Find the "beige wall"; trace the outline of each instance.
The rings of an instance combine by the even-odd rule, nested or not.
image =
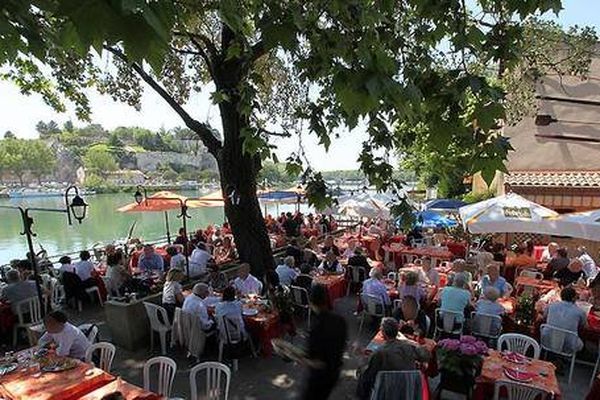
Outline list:
[[[508,170],[600,170],[600,144],[586,143],[539,138],[534,134],[566,135],[600,139],[600,106],[574,104],[552,101],[540,101],[538,114],[548,114],[559,120],[588,121],[598,122],[598,125],[592,125],[558,122],[545,127],[535,126],[533,117],[527,118],[516,125],[505,129],[505,135],[511,138],[511,143],[515,150],[509,154],[508,165]],[[600,59],[595,58],[590,68],[589,79],[585,80],[573,77],[564,77],[561,83],[558,77],[551,76],[546,78],[540,83],[538,92],[542,95],[573,98],[600,101]]]

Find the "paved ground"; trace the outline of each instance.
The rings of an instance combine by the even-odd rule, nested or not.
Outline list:
[[[273,400],[296,399],[302,386],[303,368],[293,363],[288,363],[275,356],[267,359],[263,358],[254,359],[250,357],[240,360],[238,372],[232,376],[230,400]],[[374,333],[374,329],[363,329],[362,337],[357,337],[358,321],[352,312],[356,303],[355,298],[345,298],[336,302],[335,310],[346,317],[349,328],[350,344],[346,354],[342,377],[330,399],[334,400],[355,399],[354,391],[356,386],[355,370],[363,361],[357,349],[364,347]],[[125,379],[138,385],[142,384],[141,370],[145,360],[160,353],[158,349],[153,352],[146,350],[131,352],[119,348],[113,366],[113,373],[120,375]],[[583,400],[588,391],[592,367],[576,364],[572,385],[567,385],[567,376],[559,376],[563,400]],[[178,369],[172,395],[189,399],[189,370],[192,365],[185,357],[182,350],[171,349],[168,355],[177,361]],[[82,315],[72,315],[73,323],[94,322],[100,326],[100,337],[102,341],[110,341],[110,334],[103,321],[103,310],[99,308],[85,310]],[[206,360],[217,360],[216,350],[207,349]],[[431,388],[437,387],[438,379],[430,379]],[[302,339],[297,337],[294,343],[301,343]]]

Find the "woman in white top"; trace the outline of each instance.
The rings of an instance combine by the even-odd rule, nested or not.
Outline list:
[[[162,295],[162,305],[166,310],[171,320],[172,320],[174,313],[176,307],[181,307],[183,303],[184,299],[181,282],[185,276],[181,270],[172,267],[167,273]]]
[[[43,347],[53,343],[56,345],[56,354],[59,356],[65,356],[83,360],[90,343],[82,331],[68,322],[66,315],[60,311],[53,311],[47,315],[44,321],[47,332],[39,339],[39,345]]]

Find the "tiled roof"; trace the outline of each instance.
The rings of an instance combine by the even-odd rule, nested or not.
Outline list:
[[[600,171],[511,171],[510,174],[505,175],[505,183],[515,186],[555,187],[600,187]]]

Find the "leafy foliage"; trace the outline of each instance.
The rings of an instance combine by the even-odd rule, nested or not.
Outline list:
[[[86,170],[100,177],[106,178],[110,172],[116,171],[118,168],[118,164],[106,145],[96,145],[87,150],[83,159]]]
[[[54,150],[46,145],[42,140],[27,140],[10,137],[0,141],[0,172],[5,173],[10,173],[18,178],[21,184],[23,184],[23,179],[28,172],[40,181],[45,176],[52,174],[56,167],[56,156]]]

